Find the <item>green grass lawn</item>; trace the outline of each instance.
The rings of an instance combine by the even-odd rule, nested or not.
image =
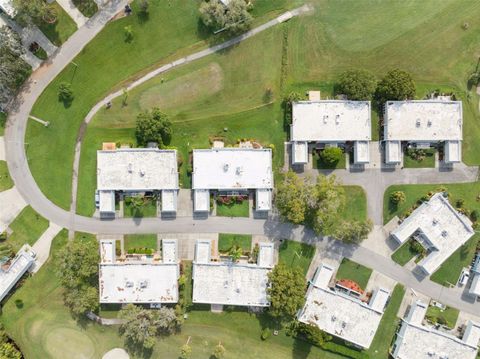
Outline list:
[[[226,217],[249,217],[250,209],[250,204],[248,200],[245,200],[240,203],[228,204],[222,204],[216,203],[216,215]]]
[[[243,252],[250,252],[252,247],[252,235],[229,234],[225,233],[220,233],[218,240],[218,248],[219,252],[223,252],[223,253],[227,252],[234,246],[242,248]]]
[[[124,347],[123,338],[118,335],[118,327],[101,326],[88,321],[79,323],[72,319],[68,310],[63,304],[62,291],[56,271],[56,254],[67,242],[68,233],[65,229],[52,242],[52,253],[54,254],[36,275],[26,281],[3,306],[0,318],[7,331],[21,348],[26,358],[62,359],[101,358],[105,352],[116,347]],[[158,339],[150,358],[177,358],[180,353],[180,348],[189,338],[192,349],[192,359],[204,359],[210,357],[216,345],[221,342],[227,350],[228,358],[236,359],[261,357],[265,359],[287,359],[296,358],[313,359],[317,358],[328,359],[341,359],[342,357],[319,349],[306,343],[288,337],[282,329],[278,336],[273,336],[266,341],[260,340],[261,328],[271,322],[265,314],[258,317],[245,311],[226,311],[221,314],[215,314],[208,311],[192,310],[185,321],[180,334]],[[116,317],[116,308],[107,308],[101,313],[110,312],[105,316]]]
[[[301,243],[293,241],[287,240],[283,240],[280,246],[279,251],[279,263],[283,263],[289,267],[299,267],[306,276],[311,262],[315,253],[315,247],[305,243]]]
[[[439,307],[433,306],[429,306],[427,310],[426,317],[429,320],[434,324],[438,323],[446,326],[451,329],[455,327],[459,314],[459,310],[447,306],[445,310],[441,311]]]
[[[341,214],[341,217],[346,220],[350,220],[365,221],[367,218],[367,205],[366,196],[364,190],[359,186],[343,186],[345,191],[346,199],[346,205],[344,209]]]
[[[354,281],[363,289],[365,289],[368,283],[370,277],[372,273],[372,269],[368,268],[350,260],[346,258],[344,258],[341,263],[339,267],[336,275],[336,279],[339,280],[344,279],[348,279]]]
[[[419,254],[410,244],[410,241],[414,241],[411,238],[410,240],[401,245],[391,256],[392,260],[399,264],[399,265],[403,266],[408,263],[411,259]]]
[[[435,156],[436,150],[434,149],[430,149],[426,150],[422,150],[425,152],[425,156],[423,159],[419,160],[412,158],[412,156],[406,153],[404,155],[404,162],[403,164],[405,168],[434,168],[435,166]]]
[[[370,359],[384,359],[389,358],[389,350],[399,322],[397,315],[399,309],[405,293],[405,288],[398,283],[391,294],[391,297],[381,320],[374,338],[370,347],[366,352]]]
[[[145,198],[143,204],[139,207],[134,207],[131,202],[130,204],[128,200],[129,199],[125,199],[124,204],[124,217],[128,218],[157,217],[157,201],[150,198]]]
[[[130,235],[125,235],[124,240],[124,248],[127,253],[129,249],[138,248],[148,248],[154,251],[158,250],[157,239],[157,234],[132,234]]]
[[[315,169],[345,169],[346,167],[346,154],[344,153],[340,160],[337,162],[332,164],[324,162],[320,155],[319,155],[317,151],[313,151],[312,158],[312,167]]]
[[[14,184],[13,181],[10,176],[9,173],[6,161],[0,161],[0,192],[12,188]]]
[[[52,24],[46,23],[45,21],[41,21],[37,22],[37,25],[40,29],[51,42],[56,46],[60,46],[77,30],[77,26],[73,20],[57,2],[53,2],[51,5],[54,9],[57,16],[57,21]]]
[[[11,244],[14,250],[17,251],[26,243],[33,245],[49,226],[49,221],[41,216],[31,207],[27,205],[9,226],[13,233],[8,237],[7,242]]]

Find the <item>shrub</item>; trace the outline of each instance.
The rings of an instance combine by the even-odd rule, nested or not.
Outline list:
[[[70,102],[73,100],[73,91],[71,87],[71,84],[67,82],[62,82],[59,84],[58,95],[59,100],[65,103]]]
[[[395,191],[391,193],[390,197],[390,201],[394,204],[398,204],[405,201],[406,200],[406,196],[404,192],[402,191]]]
[[[475,222],[480,218],[480,214],[478,210],[473,210],[470,215],[471,220],[474,222]]]
[[[129,26],[125,26],[124,29],[125,42],[131,42],[133,39],[133,29],[131,25],[127,25]]]
[[[271,330],[268,328],[264,328],[261,333],[261,339],[263,340],[267,340],[271,335]]]
[[[335,147],[328,147],[321,151],[320,156],[323,161],[328,164],[334,164],[338,162],[341,158],[343,154],[343,152],[341,148]]]
[[[456,207],[459,208],[463,208],[465,203],[465,200],[463,199],[458,199],[456,202]]]

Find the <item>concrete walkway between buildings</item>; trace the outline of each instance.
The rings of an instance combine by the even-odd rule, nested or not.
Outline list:
[[[5,143],[4,138],[2,135],[0,138],[0,159],[1,161],[5,161],[6,160],[5,151]]]
[[[32,248],[36,254],[36,260],[35,265],[32,271],[34,274],[40,269],[47,260],[49,256],[52,241],[55,237],[63,228],[51,222],[47,229],[35,243]]]
[[[107,96],[92,108],[85,118],[80,128],[75,147],[75,155],[73,164],[72,185],[72,195],[70,211],[74,214],[76,209],[79,167],[82,141],[86,132],[86,128],[97,112],[102,108],[106,106],[106,104],[123,95],[125,90],[130,91],[157,76],[180,66],[187,64],[228,48],[260,33],[272,27],[282,23],[296,16],[313,11],[313,7],[307,4],[282,14],[276,18],[245,33],[222,43],[208,48],[161,66],[143,76],[129,85],[124,89],[119,90]]]
[[[10,189],[2,192],[0,192],[0,233],[4,232],[7,228],[14,220],[27,204],[26,202],[18,191],[16,187]]]
[[[57,2],[67,13],[74,21],[79,29],[81,27],[88,21],[88,18],[83,15],[74,4],[71,0],[56,0]]]

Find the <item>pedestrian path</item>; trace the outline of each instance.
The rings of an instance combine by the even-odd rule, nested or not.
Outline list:
[[[81,27],[88,21],[88,18],[83,15],[74,4],[72,0],[56,0],[56,1],[67,13],[74,21],[79,29]]]
[[[5,151],[5,145],[4,138],[2,135],[0,138],[0,159],[1,161],[5,161],[6,160]]]
[[[36,254],[36,260],[35,265],[32,271],[34,274],[40,269],[47,260],[49,256],[50,252],[51,244],[53,239],[63,228],[51,222],[47,229],[35,243],[33,246],[33,249]]]
[[[18,191],[16,187],[10,189],[2,192],[0,192],[0,233],[4,232],[22,210],[27,204],[23,198]]]

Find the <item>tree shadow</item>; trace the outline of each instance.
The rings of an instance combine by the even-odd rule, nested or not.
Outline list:
[[[138,23],[141,25],[142,25],[149,21],[150,16],[148,11],[138,11],[137,14]]]
[[[297,338],[295,338],[293,343],[292,352],[292,358],[295,359],[304,359],[308,357],[310,353],[312,348],[312,344]]]

